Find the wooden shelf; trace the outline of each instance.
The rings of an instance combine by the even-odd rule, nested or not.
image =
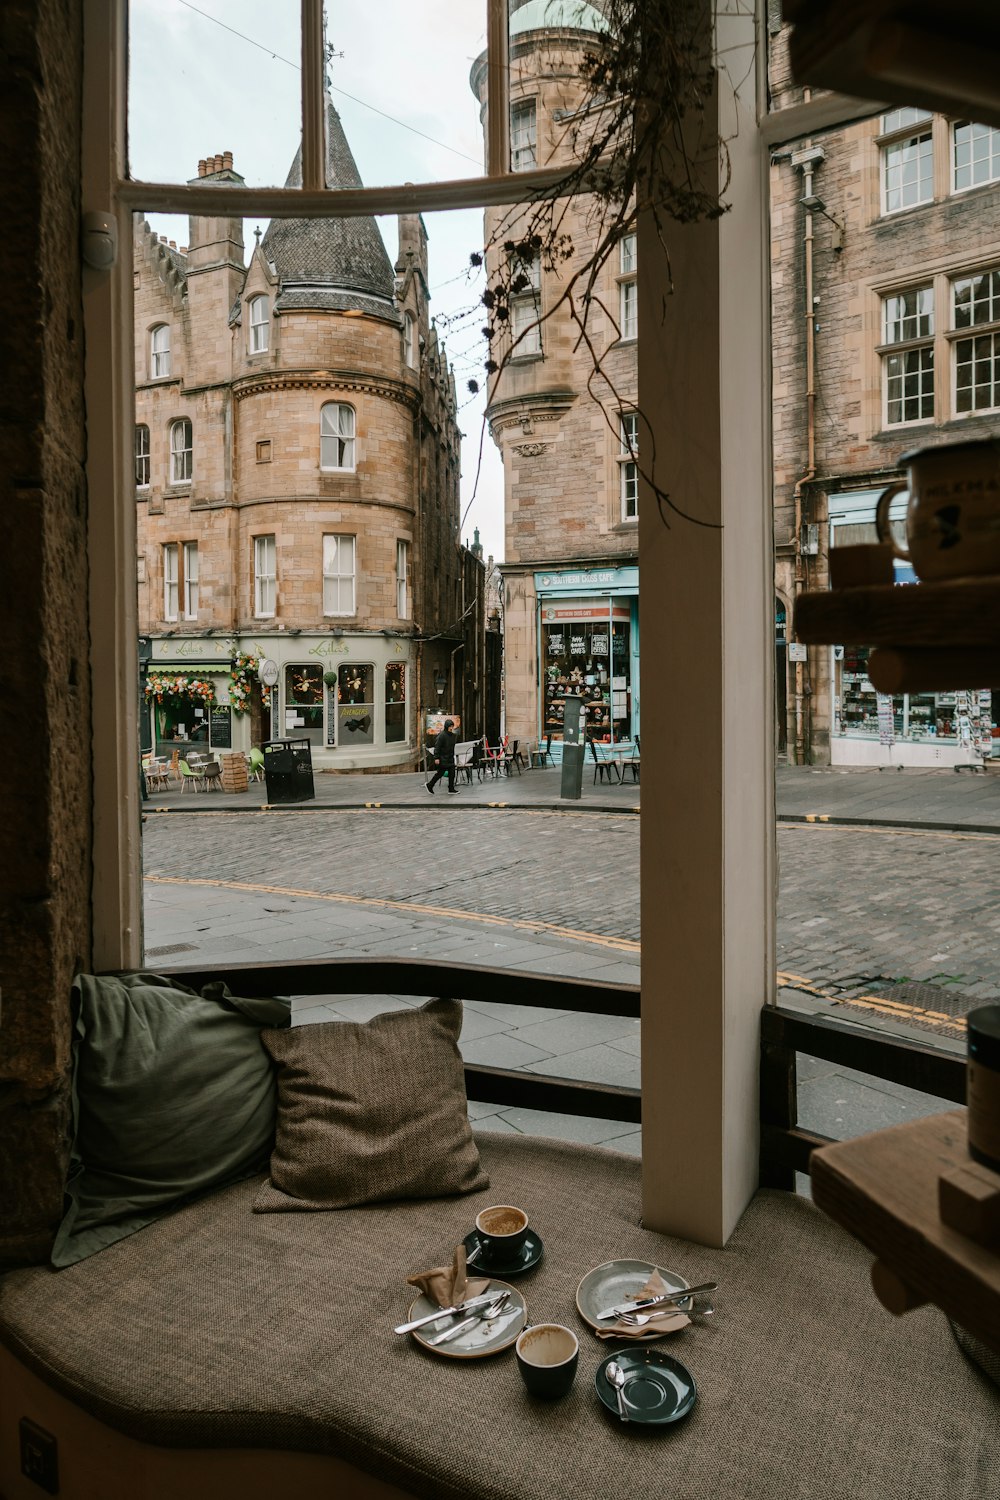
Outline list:
[[[854,644],[903,648],[1000,648],[1000,577],[987,576],[954,580],[903,585],[870,585],[801,594],[794,607],[795,638],[807,644]]]
[[[939,1205],[939,1178],[969,1166],[965,1110],[928,1117],[814,1151],[809,1163],[815,1203],[856,1237],[878,1257],[872,1280],[879,1298],[895,1313],[932,1301],[991,1348],[1000,1352],[1000,1255],[942,1223]]]

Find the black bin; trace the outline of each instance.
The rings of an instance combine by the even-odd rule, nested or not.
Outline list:
[[[267,802],[271,804],[286,804],[312,800],[315,796],[310,743],[307,739],[280,739],[262,744]]]

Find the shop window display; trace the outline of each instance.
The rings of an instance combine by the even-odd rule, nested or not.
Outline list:
[[[305,738],[317,745],[322,744],[323,724],[323,684],[321,667],[310,665],[288,665],[285,669],[285,713],[284,738]]]
[[[385,669],[385,737],[387,743],[398,743],[406,740],[406,711],[405,696],[406,668],[404,663],[388,663]]]
[[[945,741],[969,744],[988,754],[995,727],[990,693],[941,692],[903,694],[892,697],[893,740],[911,743]],[[835,650],[834,711],[834,733],[843,736],[880,739],[885,726],[880,724],[878,696],[868,676],[869,647],[847,647]]]
[[[551,734],[554,741],[561,740],[566,701],[574,697],[582,699],[585,706],[585,735],[598,741],[615,742],[631,739],[631,672],[629,623],[605,619],[565,620],[543,625],[544,676],[545,680],[544,736]]]
[[[338,673],[337,731],[339,748],[372,744],[374,740],[374,667],[369,664],[342,664]]]

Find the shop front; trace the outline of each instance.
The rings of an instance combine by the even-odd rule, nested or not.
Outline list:
[[[408,766],[412,758],[415,691],[414,645],[411,641],[381,636],[293,636],[289,633],[212,641],[208,638],[154,638],[145,683],[150,740],[157,754],[169,756],[177,749],[182,757],[187,749],[244,750],[279,737],[310,741],[313,765],[321,769],[377,769]]]
[[[992,696],[988,690],[878,695],[868,676],[869,648],[849,644],[830,648],[831,722],[831,764],[922,766],[976,764],[1000,745]],[[875,508],[881,490],[865,490],[829,496],[830,547],[876,542]],[[909,565],[895,561],[897,586],[915,584],[916,576]]]
[[[538,617],[539,740],[544,743],[549,737],[558,759],[567,700],[582,699],[586,737],[608,745],[630,745],[640,733],[639,703],[638,568],[631,567],[599,569],[555,570],[534,575]]]

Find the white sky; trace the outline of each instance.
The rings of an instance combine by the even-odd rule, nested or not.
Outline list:
[[[197,175],[198,158],[232,150],[236,169],[251,186],[283,184],[300,141],[299,8],[298,0],[131,0],[130,168],[133,176],[153,181],[185,181]],[[330,63],[331,93],[364,183],[369,186],[481,175],[483,147],[478,104],[468,85],[472,60],[485,49],[485,0],[351,0],[327,0],[328,40],[343,55]],[[497,450],[487,434],[477,495],[473,497],[485,396],[470,397],[466,381],[474,377],[484,389],[481,284],[466,277],[469,253],[482,248],[482,213],[427,214],[431,307],[455,371],[463,439],[462,537],[470,541],[477,525],[486,554],[503,557],[503,474]],[[187,244],[187,218],[156,216],[150,224],[180,244]],[[392,262],[396,257],[396,220],[390,216],[378,220]],[[248,254],[256,221],[245,222]]]

